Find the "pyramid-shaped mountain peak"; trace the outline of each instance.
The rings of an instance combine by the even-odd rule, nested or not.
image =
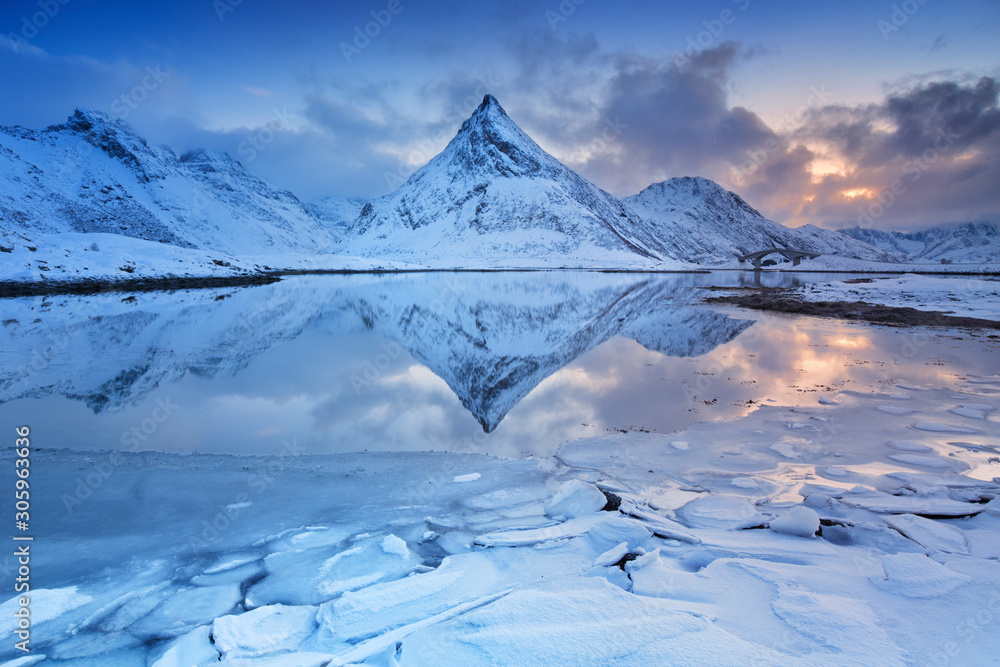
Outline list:
[[[469,119],[468,123],[483,122],[493,122],[505,120],[513,124],[506,112],[495,97],[491,94],[486,94],[482,102]]]
[[[478,108],[464,123],[452,141],[439,157],[456,169],[471,173],[488,174],[495,177],[517,177],[537,174],[544,169],[555,170],[563,168],[557,161],[546,153],[508,116],[494,96],[487,94]]]
[[[396,252],[401,256],[438,257],[504,257],[529,258],[569,255],[628,261],[638,256],[651,260],[669,256],[669,251],[643,230],[641,222],[618,200],[574,172],[536,144],[506,113],[494,96],[488,94],[443,151],[412,175],[399,189],[367,205],[348,231],[346,242],[338,247],[339,252],[364,256]]]
[[[496,98],[491,94],[487,93],[484,97],[482,102],[479,108],[480,110],[487,109],[492,107],[501,112],[503,112],[503,110]]]

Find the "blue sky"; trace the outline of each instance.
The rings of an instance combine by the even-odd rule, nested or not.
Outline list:
[[[170,145],[177,153],[200,146],[228,151],[255,172],[309,200],[330,196],[380,196],[439,151],[488,91],[496,95],[508,112],[541,146],[615,195],[629,195],[658,180],[687,174],[714,178],[780,222],[838,227],[857,223],[905,230],[945,221],[1000,220],[1000,121],[996,93],[1000,70],[1000,2],[991,0],[807,3],[724,0],[709,3],[582,0],[474,3],[407,0],[332,3],[249,0],[182,0],[163,4],[101,0],[9,0],[0,6],[0,124],[40,127],[63,121],[78,106],[100,109],[124,119],[150,141]]]

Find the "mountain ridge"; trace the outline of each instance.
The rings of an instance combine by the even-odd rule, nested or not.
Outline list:
[[[332,240],[325,228],[292,193],[277,188],[252,173],[226,153],[197,149],[178,156],[169,148],[151,145],[122,121],[102,112],[77,109],[67,122],[38,130],[0,127],[0,218],[4,232],[31,235],[58,233],[112,233],[133,238],[238,255],[249,255],[273,252],[316,252]]]
[[[721,264],[749,253],[774,247],[787,247],[831,255],[844,255],[872,261],[887,262],[897,261],[901,258],[889,250],[876,248],[855,238],[846,242],[836,232],[809,225],[798,228],[790,228],[766,218],[737,194],[723,188],[713,181],[700,177],[678,177],[650,185],[639,193],[623,199],[624,203],[635,210],[656,230],[658,235],[676,245],[691,262]]]
[[[488,264],[494,268],[537,265],[649,269],[734,264],[736,256],[771,247],[787,247],[878,262],[900,262],[912,256],[903,245],[912,241],[832,231],[809,226],[792,229],[768,219],[738,195],[703,177],[683,177],[652,184],[635,195],[618,200],[547,153],[512,120],[494,96],[487,94],[444,149],[393,192],[370,201],[329,198],[310,204],[252,174],[228,153],[198,148],[178,156],[168,147],[149,144],[121,120],[99,111],[78,109],[64,122],[37,131],[14,126],[0,129],[0,240],[8,247],[12,233],[29,243],[32,234],[109,233],[186,248],[223,252],[233,257],[296,256],[379,258],[458,268]],[[962,241],[938,239],[934,257],[961,256]]]
[[[971,262],[980,263],[1000,261],[1000,225],[990,222],[967,222],[963,223],[948,223],[913,232],[886,231],[870,228],[857,227],[838,230],[842,234],[880,248],[884,248],[903,254],[907,261],[936,260],[946,263],[957,262]]]

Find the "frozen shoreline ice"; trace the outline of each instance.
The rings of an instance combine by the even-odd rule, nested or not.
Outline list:
[[[982,415],[995,415],[1000,379],[987,376],[935,388],[895,387],[912,415],[880,412],[888,394],[840,393],[814,408],[766,406],[738,420],[697,424],[674,435],[626,433],[566,443],[555,458],[506,460],[473,454],[406,453],[260,457],[125,453],[84,502],[66,507],[63,497],[107,461],[108,453],[45,449],[33,452],[37,524],[35,600],[71,600],[38,614],[32,644],[54,664],[79,658],[119,665],[224,664],[489,664],[499,655],[516,664],[651,663],[911,664],[925,659],[982,665],[1000,652],[1000,639],[988,629],[1000,615],[1000,494],[999,421],[951,412],[957,405],[974,405]],[[953,445],[954,433],[917,429],[920,423],[969,424],[977,431]],[[795,432],[795,460],[771,448]],[[621,498],[618,509],[599,508],[598,494]],[[941,465],[899,458],[912,451]],[[7,643],[2,658],[17,658]]]

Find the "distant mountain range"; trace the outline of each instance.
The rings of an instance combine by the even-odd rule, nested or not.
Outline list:
[[[938,261],[964,263],[973,262],[1000,262],[1000,227],[993,223],[973,223],[969,222],[937,226],[917,232],[888,232],[875,229],[856,227],[839,231],[843,234],[889,252],[899,253],[908,261]]]
[[[40,236],[103,233],[258,260],[274,256],[359,257],[463,267],[488,257],[497,265],[530,261],[586,266],[716,265],[730,263],[739,255],[771,247],[793,247],[825,254],[875,261],[996,261],[1000,243],[995,225],[945,227],[909,235],[856,229],[836,232],[811,226],[792,229],[767,219],[738,196],[703,178],[676,178],[657,184],[621,201],[583,178],[544,151],[512,121],[493,96],[487,95],[446,148],[393,193],[371,201],[332,198],[309,204],[255,176],[225,153],[196,150],[177,156],[170,148],[151,146],[121,121],[99,112],[78,110],[66,123],[39,130],[0,127],[0,248],[24,247]],[[67,267],[79,256],[65,249]]]
[[[653,184],[638,194],[624,199],[624,203],[645,221],[655,235],[676,252],[678,257],[699,264],[719,264],[732,261],[735,257],[770,248],[782,247],[806,250],[826,255],[838,255],[879,262],[893,262],[902,259],[897,253],[853,239],[846,240],[842,234],[811,225],[795,228],[790,228],[767,219],[737,195],[722,188],[713,181],[698,177],[684,177]]]

